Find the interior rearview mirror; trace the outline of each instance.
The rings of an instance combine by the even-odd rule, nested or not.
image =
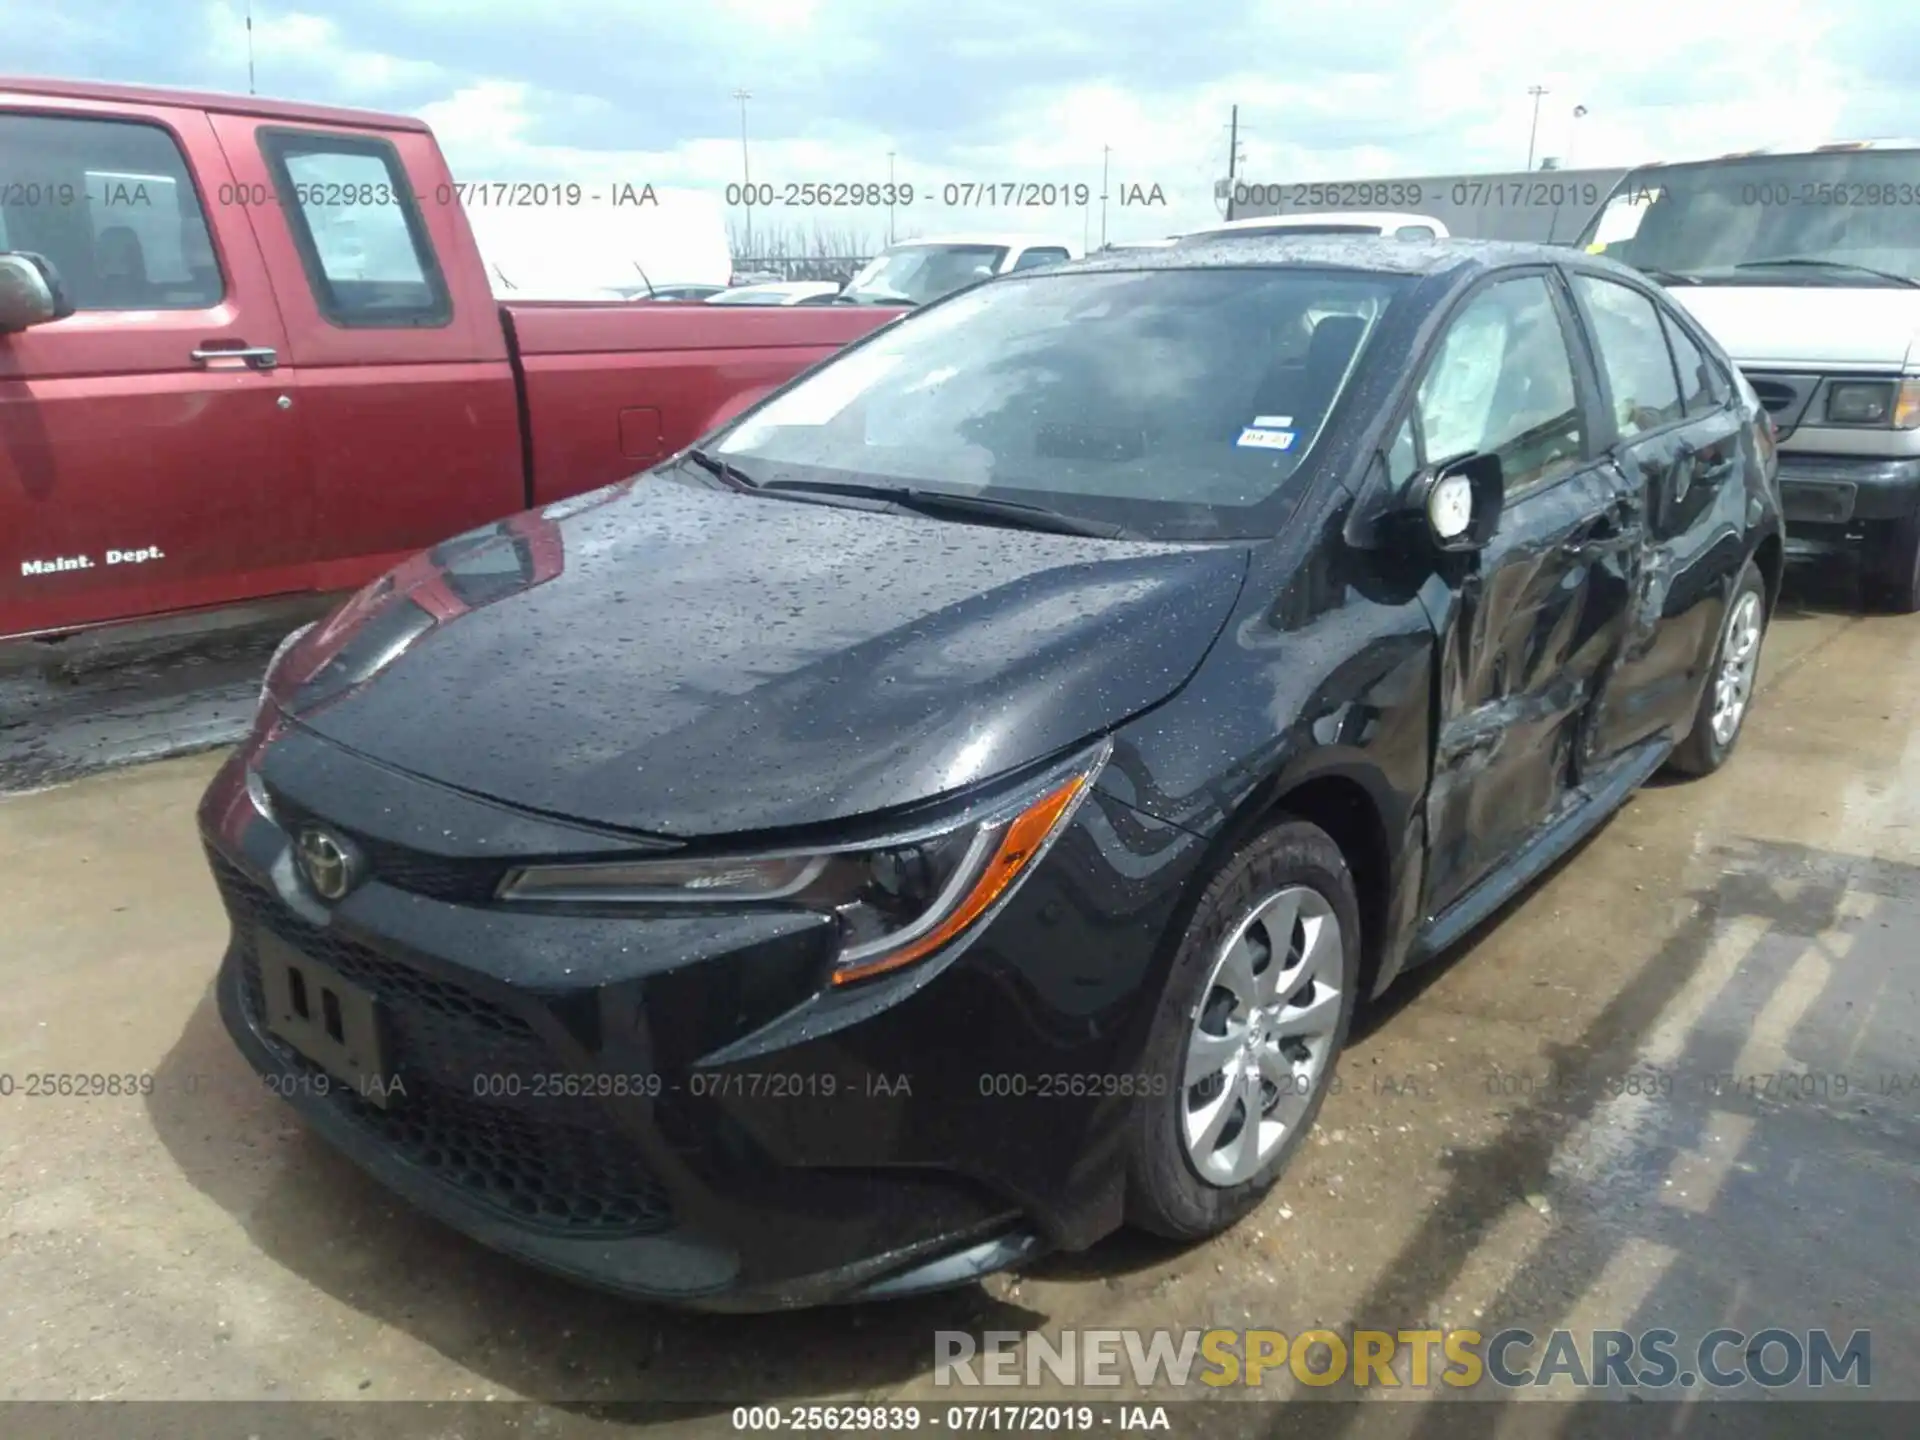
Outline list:
[[[1497,454],[1474,454],[1449,459],[1420,472],[1407,489],[1407,509],[1422,518],[1431,545],[1445,553],[1469,552],[1483,548],[1496,531],[1504,499],[1503,469]]]
[[[74,313],[74,307],[52,262],[39,254],[22,251],[0,253],[0,333],[17,331],[66,317]]]

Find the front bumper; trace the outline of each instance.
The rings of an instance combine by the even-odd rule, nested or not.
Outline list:
[[[1034,874],[960,952],[835,994],[822,993],[823,921],[772,914],[668,921],[526,912],[458,898],[459,866],[394,863],[399,847],[375,835],[375,875],[327,911],[293,877],[287,831],[248,798],[247,767],[261,759],[258,736],[226,764],[201,805],[202,837],[233,928],[218,987],[221,1016],[243,1055],[320,1133],[383,1184],[474,1239],[550,1271],[634,1297],[713,1309],[768,1309],[901,1294],[962,1282],[1050,1247],[1080,1248],[1121,1220],[1123,1132],[1132,1088],[1099,1077],[1128,1077],[1146,1036],[1157,944],[1198,846],[1176,831],[1147,832],[1133,811],[1096,792]],[[385,1108],[337,1083],[266,1027],[258,948],[268,933],[374,996],[399,1085]],[[277,738],[263,770],[298,807],[330,794],[358,818],[464,804],[442,792],[405,803],[412,781],[294,730]]]
[[[1920,506],[1920,457],[1890,459],[1826,455],[1804,455],[1781,451],[1779,477],[1788,535],[1788,553],[1802,559],[1857,548],[1878,529],[1912,515]]]

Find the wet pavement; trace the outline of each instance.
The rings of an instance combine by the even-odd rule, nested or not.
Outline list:
[[[857,1399],[949,1404],[956,1392],[933,1385],[935,1330],[1382,1327],[1674,1330],[1685,1345],[1712,1328],[1871,1331],[1873,1397],[1920,1399],[1920,1288],[1913,1244],[1920,1166],[1920,622],[1787,605],[1769,636],[1757,708],[1731,767],[1704,782],[1655,784],[1489,927],[1364,1014],[1317,1132],[1264,1206],[1228,1236],[1185,1250],[1126,1236],[945,1297],[795,1315],[723,1317],[673,1315],[589,1293],[505,1261],[405,1210],[314,1139],[247,1072],[221,1031],[208,985],[226,929],[193,834],[192,809],[219,756],[168,759],[1,801],[0,1066],[16,1093],[0,1100],[0,1399],[544,1399],[573,1416],[595,1401],[692,1400],[723,1430],[732,1404]],[[1319,1433],[1435,1434],[1440,1405],[1327,1408]],[[37,1071],[154,1076],[153,1095],[26,1099],[19,1084]],[[971,1393],[968,1401],[1071,1396],[1053,1383],[1034,1390]],[[1261,1400],[1307,1393],[1279,1369],[1266,1374]],[[1760,1433],[1740,1417],[1715,1434]]]

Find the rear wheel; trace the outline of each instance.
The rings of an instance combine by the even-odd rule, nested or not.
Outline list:
[[[1760,654],[1768,618],[1765,581],[1756,565],[1748,561],[1730,599],[1716,651],[1690,734],[1669,759],[1670,768],[1684,775],[1702,776],[1719,769],[1729,758],[1744,727],[1754,693]]]
[[[1243,846],[1210,881],[1184,936],[1155,1017],[1144,1066],[1157,1082],[1136,1108],[1129,1173],[1128,1220],[1171,1239],[1195,1239],[1221,1231],[1249,1212],[1271,1188],[1318,1113],[1351,1022],[1357,991],[1360,923],[1352,880],[1338,846],[1317,826],[1290,819],[1270,827]]]
[[[1905,614],[1920,612],[1920,510],[1892,525],[1883,545],[1874,577],[1875,598],[1881,607],[1894,613]]]

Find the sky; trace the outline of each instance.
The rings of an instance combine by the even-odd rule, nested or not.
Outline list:
[[[1683,158],[1820,139],[1920,135],[1920,6],[1905,0],[1626,0],[1553,8],[1534,0],[1314,0],[1104,1],[1094,6],[1030,0],[704,0],[670,5],[651,0],[255,0],[251,46],[258,94],[411,113],[432,124],[459,180],[548,179],[718,188],[742,179],[741,88],[752,178],[777,184],[886,181],[889,172],[917,189],[916,204],[894,214],[899,235],[977,229],[1054,232],[1085,243],[1152,237],[1217,218],[1214,182],[1226,174],[1231,107],[1240,106],[1242,175],[1257,182],[1383,178],[1525,167],[1536,86],[1542,86],[1535,151],[1567,168]],[[7,0],[5,71],[246,92],[249,49],[241,0]],[[945,185],[1049,181],[1099,190],[1108,165],[1107,208],[947,208]],[[885,209],[778,209],[784,226],[884,236]],[[1151,196],[1157,185],[1164,203],[1122,206],[1121,193]]]

